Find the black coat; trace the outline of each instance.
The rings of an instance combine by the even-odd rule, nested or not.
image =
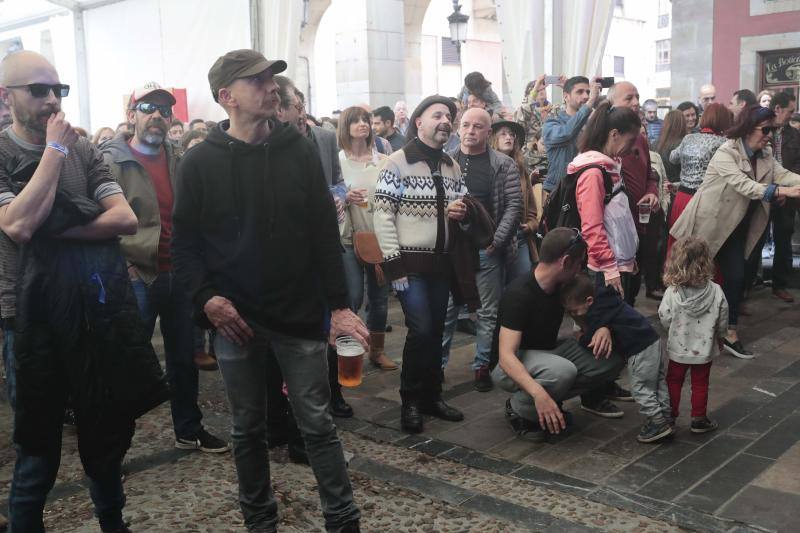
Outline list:
[[[29,242],[20,248],[15,325],[16,399],[14,441],[34,453],[49,448],[55,429],[60,433],[65,397],[70,397],[81,427],[95,430],[119,425],[119,421],[135,419],[167,400],[169,396],[166,380],[140,316],[118,240],[84,241],[57,238],[65,229],[88,223],[103,211],[98,204],[84,197],[72,197],[58,190],[51,214]],[[125,450],[106,449],[99,452],[121,458]],[[117,442],[119,448],[127,445]]]

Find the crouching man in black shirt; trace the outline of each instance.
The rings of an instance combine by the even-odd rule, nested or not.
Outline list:
[[[567,426],[560,404],[565,400],[586,392],[615,379],[625,365],[624,359],[612,352],[610,331],[606,328],[598,329],[590,344],[591,351],[585,349],[572,339],[558,345],[557,339],[564,312],[558,293],[558,286],[573,279],[581,269],[586,257],[587,246],[579,231],[567,228],[556,228],[548,233],[542,243],[539,263],[530,277],[524,276],[517,279],[508,286],[502,297],[498,314],[499,330],[496,334],[492,378],[499,387],[513,393],[506,403],[506,416],[515,432],[521,437],[534,441],[544,440],[547,432],[558,433]]]

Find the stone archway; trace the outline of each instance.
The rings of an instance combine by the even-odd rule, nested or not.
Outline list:
[[[422,99],[422,64],[421,60],[422,46],[422,25],[431,0],[405,0],[404,5],[404,33],[405,83],[405,98],[411,108]]]
[[[295,70],[295,85],[305,94],[307,107],[310,111],[317,112],[313,107],[314,92],[316,85],[316,75],[313,67],[314,63],[314,49],[320,22],[323,16],[332,4],[331,0],[307,0],[306,22],[301,28],[297,56],[297,66]]]

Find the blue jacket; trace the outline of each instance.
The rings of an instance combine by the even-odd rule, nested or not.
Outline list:
[[[562,177],[567,174],[567,166],[578,154],[577,143],[578,135],[590,116],[592,110],[588,105],[583,105],[574,116],[570,116],[563,110],[558,113],[549,115],[543,126],[543,140],[546,148],[549,165],[547,177],[543,185],[545,191],[552,192]]]
[[[651,149],[656,146],[659,137],[663,127],[663,120],[658,118],[652,122],[645,120],[644,124],[646,128],[648,141]]]
[[[602,327],[607,327],[611,331],[613,347],[613,351],[626,358],[636,355],[659,340],[659,336],[646,318],[623,300],[613,288],[607,286],[596,289],[593,303],[585,316],[586,324],[584,333],[579,341],[581,345],[588,346],[595,332]]]

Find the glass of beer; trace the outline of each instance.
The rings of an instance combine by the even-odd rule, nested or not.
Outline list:
[[[363,356],[365,351],[362,345],[351,336],[344,336],[336,338],[336,345],[338,364],[338,380],[341,385],[345,387],[356,387],[362,383]]]
[[[650,219],[651,212],[651,208],[649,203],[638,204],[638,208],[639,222],[642,224],[648,224]]]

